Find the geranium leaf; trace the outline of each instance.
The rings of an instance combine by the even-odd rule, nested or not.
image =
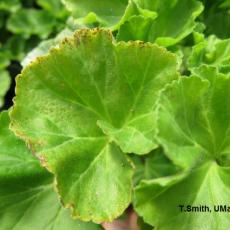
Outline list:
[[[0,70],[1,70],[7,67],[10,63],[9,55],[4,49],[0,48]]]
[[[63,2],[76,19],[84,24],[97,24],[102,27],[108,27],[113,30],[117,30],[122,24],[132,16],[137,15],[135,16],[141,15],[145,17],[154,19],[157,15],[156,12],[148,10],[149,9],[144,9],[138,6],[135,1],[131,0],[119,0],[115,2],[106,0],[102,1],[97,0],[93,1],[87,0],[88,1],[63,0]]]
[[[230,77],[218,73],[215,68],[206,66],[206,70],[197,71],[201,76],[192,76],[188,78],[185,77],[169,85],[162,93],[159,101],[158,120],[158,139],[165,151],[165,153],[175,164],[185,168],[185,171],[170,177],[142,181],[136,190],[135,201],[136,210],[147,222],[160,229],[171,229],[172,224],[178,229],[187,229],[191,226],[199,226],[199,228],[210,223],[210,229],[224,229],[229,220],[225,213],[215,213],[214,209],[214,205],[222,205],[227,204],[228,197],[230,193],[230,185],[227,181],[229,180],[230,152],[230,106],[229,102],[230,92]],[[181,212],[179,205],[190,205],[194,206],[205,205],[210,207],[211,212],[203,213],[187,213],[190,211]],[[220,197],[220,193],[225,195]]]
[[[197,160],[202,162],[207,158],[215,158],[220,159],[221,155],[226,153],[224,149],[227,147],[229,140],[229,125],[230,107],[228,101],[229,95],[230,79],[216,73],[214,71],[212,75],[207,75],[205,81],[205,76],[203,75],[204,80],[198,77],[184,78],[177,82],[175,82],[162,94],[159,111],[159,132],[158,138],[161,144],[164,146],[166,154],[176,163],[183,166],[191,167]],[[182,103],[176,103],[179,99]],[[193,94],[195,90],[197,94]],[[222,110],[222,116],[220,114]]]
[[[35,229],[47,229],[62,230],[66,229],[75,230],[99,230],[101,227],[91,223],[85,223],[71,219],[68,210],[61,207],[57,196],[53,189],[53,176],[40,166],[39,162],[30,152],[27,148],[24,142],[17,138],[9,129],[9,125],[10,121],[7,112],[3,112],[0,116],[0,228],[6,230],[14,229],[19,230],[26,229],[30,230]]]
[[[0,5],[0,10],[3,10],[13,12],[19,9],[21,5],[20,2],[20,0],[1,0]]]
[[[19,35],[14,35],[16,36],[11,36],[4,45],[3,48],[4,51],[7,55],[10,60],[20,60],[24,57],[25,53],[29,47],[30,45],[30,44],[23,36]]]
[[[12,125],[15,132],[27,141],[50,171],[56,173],[57,185],[58,189],[66,206],[73,208],[74,215],[85,220],[92,220],[99,222],[112,219],[120,215],[129,204],[131,200],[131,181],[133,170],[120,148],[124,148],[125,140],[132,142],[137,139],[136,133],[143,136],[141,140],[153,143],[145,153],[155,148],[156,144],[154,140],[155,124],[154,109],[158,94],[162,87],[167,83],[178,77],[176,69],[177,65],[175,56],[163,49],[151,44],[133,43],[113,43],[110,32],[103,30],[80,30],[75,36],[65,40],[57,49],[52,50],[50,54],[36,61],[26,68],[17,80],[17,95],[12,115]],[[137,142],[133,147],[129,145],[128,150],[139,154],[143,153]],[[118,139],[114,133],[116,129],[124,133],[124,139]],[[68,171],[62,166],[68,164]],[[100,129],[98,125],[102,126],[104,133]],[[114,145],[113,140],[121,147]],[[127,132],[130,128],[135,131]]]
[[[133,176],[134,185],[138,185],[140,181],[144,179],[150,179],[163,177],[175,174],[175,173],[179,172],[180,168],[176,167],[166,156],[164,153],[162,148],[157,148],[159,149],[154,150],[150,153],[144,156],[131,155],[130,157],[134,165],[135,171],[134,178]]]
[[[72,13],[75,18],[79,18],[84,17],[91,13],[95,14],[95,19],[103,25],[106,26],[112,26],[117,24],[121,19],[125,12],[126,8],[128,4],[128,0],[120,0],[112,1],[102,0],[104,1],[94,0],[95,1],[87,0],[83,1],[77,0],[63,0],[63,2],[66,6],[67,9]]]
[[[203,64],[206,64],[218,67],[220,71],[225,71],[226,69],[230,69],[230,39],[221,40],[217,38],[214,36],[210,36],[209,38],[200,43],[199,43],[193,47],[193,50],[191,55],[188,60],[190,69],[191,68],[196,67],[198,67]]]
[[[122,41],[127,41],[131,40],[134,41],[136,40],[147,41],[145,42],[149,41],[149,32],[152,27],[153,22],[154,20],[153,18],[145,17],[141,15],[137,16],[133,16],[127,21],[123,24],[121,26],[118,32],[117,39],[117,40]]]
[[[143,179],[150,179],[163,177],[175,174],[175,173],[180,170],[174,165],[172,163],[165,155],[162,148],[158,148],[158,149],[153,151],[153,152],[146,156],[145,163],[145,178]]]
[[[3,70],[0,69],[0,109],[3,106],[4,102],[4,97],[10,86],[11,81],[10,78],[9,73],[7,71]]]
[[[48,36],[51,32],[55,24],[55,20],[54,17],[47,12],[42,10],[30,9],[21,9],[10,16],[7,23],[7,29],[13,33],[16,34],[20,34],[26,38],[30,37],[32,35],[37,35],[43,39],[48,37]]]
[[[118,147],[113,144],[106,143],[105,138],[83,138],[78,140],[74,140],[63,144],[59,147],[44,152],[41,157],[44,159],[44,164],[54,172],[58,183],[57,187],[63,203],[69,208],[73,210],[72,216],[87,221],[92,220],[99,223],[105,220],[112,221],[115,217],[120,216],[131,200],[131,187],[132,169],[124,154],[123,154]],[[68,168],[68,170],[63,170],[63,168]]]
[[[61,0],[48,0],[50,1],[42,0],[37,0],[38,5],[40,6],[51,14],[58,18],[63,19],[65,19],[68,14],[67,10],[65,8],[61,2]]]
[[[195,0],[178,0],[170,2],[166,0],[159,0],[155,1],[149,0],[135,0],[135,2],[140,8],[148,10],[157,13],[157,17],[155,20],[151,20],[146,17],[145,18],[141,17],[129,18],[120,28],[118,36],[118,40],[126,40],[124,41],[139,39],[144,39],[144,41],[155,42],[163,46],[170,46],[176,44],[192,32],[196,25],[195,20],[203,10],[203,7],[201,3]],[[140,27],[144,28],[141,35],[136,34],[136,27]],[[177,16],[180,15],[180,17]],[[183,18],[183,20],[180,19]]]
[[[84,113],[93,125],[85,123],[83,131],[79,121],[74,127],[69,128],[69,133],[58,137],[58,139],[64,140],[68,140],[76,136],[97,136],[103,135],[98,126],[103,126],[103,131],[110,134],[121,146],[126,140],[116,140],[116,136],[111,132],[117,130],[125,134],[124,139],[130,136],[129,141],[136,138],[133,132],[128,132],[130,128],[139,133],[147,141],[153,142],[147,153],[155,147],[155,142],[153,141],[155,121],[154,116],[154,109],[158,94],[164,85],[178,78],[176,57],[165,50],[154,45],[138,43],[128,44],[123,43],[113,44],[109,33],[105,31],[83,30],[76,34],[75,38],[66,40],[60,48],[52,51],[49,57],[43,61],[42,69],[39,64],[40,60],[33,65],[32,72],[30,67],[22,75],[35,75],[40,76],[43,71],[50,70],[50,75],[40,80],[43,89],[41,93],[50,94],[50,89],[46,87],[42,83],[48,82],[48,77],[57,75],[56,71],[62,71],[63,73],[58,75],[55,81],[49,83],[50,87],[56,84],[62,84],[56,90],[56,94],[51,96],[55,98],[59,93],[62,97],[57,99],[63,101],[67,104],[76,101],[81,110],[77,109],[73,106],[68,110]],[[61,128],[58,132],[57,126],[48,127],[43,121],[44,129],[52,129],[56,132],[62,133]],[[65,65],[59,70],[53,60],[62,62],[66,60]],[[74,79],[72,76],[77,76],[74,80],[74,87],[70,92],[68,82]],[[129,146],[130,152],[139,153],[138,146]],[[69,53],[74,49],[78,50],[79,55]],[[75,119],[85,119],[81,116],[76,116],[76,118],[72,118],[73,124]],[[96,65],[90,64],[97,62],[97,59],[101,61]],[[83,59],[87,60],[83,66],[82,63]],[[94,57],[90,54],[94,53],[98,55]],[[50,144],[47,138],[43,140]],[[64,73],[66,79],[61,78]],[[69,121],[65,125],[68,129]],[[73,64],[77,68],[71,68]],[[24,77],[23,82],[28,78]],[[38,129],[33,125],[33,129]],[[147,66],[145,60],[148,60]],[[121,102],[123,106],[120,108]]]

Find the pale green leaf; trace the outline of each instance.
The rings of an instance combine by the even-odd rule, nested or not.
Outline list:
[[[137,16],[133,16],[127,21],[123,24],[121,26],[118,32],[117,39],[119,41],[127,41],[131,40],[133,41],[138,40],[145,41],[145,42],[149,41],[149,31],[151,30],[154,19],[153,18],[145,17],[141,15]]]
[[[212,75],[202,76],[204,79],[196,77],[184,78],[182,80],[175,82],[162,93],[158,114],[159,118],[158,127],[159,131],[158,136],[159,141],[163,146],[168,157],[172,159],[176,164],[187,167],[191,167],[195,164],[202,162],[210,158],[214,160],[220,160],[224,155],[228,153],[229,144],[230,116],[230,106],[228,99],[230,96],[230,78],[226,76],[220,75],[214,71]]]
[[[198,22],[197,22],[193,32],[193,38],[194,44],[197,44],[204,41],[205,40],[205,36],[204,33],[205,27],[204,23]]]
[[[0,69],[3,69],[7,67],[10,63],[9,56],[5,50],[1,48],[0,49]]]
[[[56,17],[61,19],[65,19],[68,14],[68,13],[64,6],[61,2],[61,0],[48,0],[50,1],[44,0],[37,0],[38,5],[40,6],[48,12],[52,14]]]
[[[1,0],[0,3],[0,10],[11,11],[9,12],[14,12],[20,8],[21,4],[20,5],[20,0]]]
[[[44,165],[56,174],[58,190],[66,207],[72,207],[73,215],[84,220],[92,220],[98,222],[113,219],[121,214],[131,201],[131,181],[133,170],[121,149],[128,152],[135,152],[139,154],[147,153],[157,146],[154,139],[155,131],[155,122],[154,109],[159,92],[164,85],[178,78],[176,58],[164,49],[152,44],[132,43],[114,43],[110,32],[103,30],[80,30],[74,36],[63,41],[58,48],[54,49],[46,56],[38,59],[25,69],[18,78],[17,83],[15,104],[12,114],[12,125],[15,132],[33,146]],[[123,133],[123,139],[117,136],[116,131]],[[149,145],[142,151],[143,142]],[[104,134],[98,125],[103,128]],[[137,138],[141,138],[141,144]],[[130,143],[135,143],[133,147]]]
[[[225,69],[230,68],[230,39],[221,40],[217,38],[214,36],[210,36],[209,38],[200,43],[199,43],[193,47],[193,50],[190,57],[188,61],[189,65],[190,68],[197,67],[198,67],[203,64],[211,65],[214,66],[218,67],[220,71],[225,71]]]
[[[67,142],[53,149],[44,151],[44,154],[39,154],[41,159],[48,168],[55,173],[57,182],[57,188],[62,198],[62,203],[64,203],[66,208],[71,208],[73,217],[86,221],[92,220],[98,223],[102,222],[106,220],[111,221],[116,217],[122,214],[124,210],[128,205],[131,200],[131,187],[132,169],[124,154],[120,150],[118,147],[113,144],[109,144],[105,138],[101,138],[81,138]]]
[[[77,0],[63,0],[63,2],[66,6],[69,11],[72,12],[73,17],[75,17],[80,23],[87,24],[94,24],[97,26],[108,27],[112,29],[112,30],[116,30],[130,17],[134,15],[141,15],[148,18],[152,18],[152,19],[156,18],[156,12],[151,11],[147,9],[140,8],[133,0],[127,1],[129,0],[115,0],[117,1],[97,0],[92,1],[90,0],[83,1]]]
[[[79,0],[63,0],[64,5],[65,4],[67,9],[72,13],[75,18],[79,18],[84,17],[91,13],[92,14],[93,12],[96,21],[100,22],[102,25],[107,26],[112,26],[117,24],[121,19],[125,12],[126,8],[128,4],[128,0],[118,0],[112,1],[102,0],[93,0],[95,1],[87,0],[83,1]]]
[[[41,38],[46,38],[51,33],[53,28],[55,24],[55,20],[54,17],[47,12],[42,10],[30,9],[21,9],[10,16],[7,23],[7,29],[13,33],[18,34],[20,34],[26,38],[30,37],[32,35],[37,35]]]
[[[14,136],[14,135],[9,129],[9,118],[7,112],[3,112],[0,116],[0,229],[5,230],[38,230],[42,229],[47,230],[98,230],[102,227],[89,223],[85,223],[71,219],[69,211],[61,207],[60,203],[56,194],[53,190],[53,176],[40,166],[39,162],[27,148],[24,142]]]

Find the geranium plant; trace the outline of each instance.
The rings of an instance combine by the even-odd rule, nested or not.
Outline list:
[[[96,229],[135,230],[157,229],[161,230],[186,229],[225,230],[229,227],[230,197],[230,42],[227,31],[220,32],[216,25],[208,23],[212,20],[212,14],[224,18],[225,28],[229,26],[229,1],[211,2],[191,0],[160,1],[156,0],[98,1],[65,0],[61,2],[36,0],[32,5],[27,6],[24,1],[12,1],[0,3],[0,13],[5,14],[7,19],[2,21],[2,31],[10,30],[13,35],[6,34],[0,59],[0,106],[4,104],[4,96],[10,84],[9,72],[12,78],[11,90],[16,84],[13,102],[11,108],[7,93],[5,107],[8,111],[0,113],[0,229],[6,230],[17,229],[92,230]],[[32,40],[36,34],[36,42],[17,55],[22,64],[15,82],[11,67],[15,62],[14,58],[4,55],[12,53],[9,41],[20,37],[24,41]]]

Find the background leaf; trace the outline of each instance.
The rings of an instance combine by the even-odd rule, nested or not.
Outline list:
[[[21,4],[20,5],[20,0],[1,0],[0,5],[0,10],[3,10],[13,12],[20,8]]]
[[[119,41],[120,40],[124,39],[125,41],[130,40],[144,38],[144,41],[155,42],[160,45],[165,46],[170,46],[176,44],[187,36],[192,32],[196,25],[195,20],[200,14],[202,12],[203,8],[201,3],[197,1],[185,0],[187,1],[181,0],[171,1],[170,3],[166,0],[159,0],[155,1],[147,0],[135,0],[136,4],[141,8],[157,13],[157,18],[153,21],[148,22],[147,18],[143,19],[142,17],[135,18],[135,21],[132,18],[121,26],[118,37]],[[135,38],[133,35],[135,33],[135,29],[137,25],[144,27],[144,29],[141,36]],[[136,26],[132,25],[135,23]],[[180,19],[183,18],[183,20]]]
[[[61,2],[61,0],[48,0],[50,1],[42,0],[37,0],[38,5],[40,6],[48,12],[53,15],[57,18],[61,18],[59,19],[66,18],[68,16],[68,12],[67,11],[64,7]]]
[[[113,26],[117,24],[121,19],[125,12],[126,8],[128,4],[128,0],[120,0],[112,1],[102,0],[104,1],[98,0],[93,1],[89,0],[84,1],[74,0],[63,0],[63,2],[66,6],[67,9],[72,12],[72,13],[75,18],[79,18],[84,17],[90,13],[94,13],[95,21],[97,21],[103,25],[104,26]]]
[[[16,34],[21,34],[23,37],[28,38],[32,35],[36,35],[43,39],[48,37],[52,30],[55,24],[55,19],[47,12],[42,10],[30,9],[22,9],[11,15],[7,23],[7,26],[8,30]]]
[[[189,63],[190,68],[198,67],[203,64],[211,65],[214,66],[218,67],[220,71],[230,70],[230,39],[227,39],[223,40],[219,39],[214,36],[210,36],[210,37],[193,47],[193,49],[188,61]]]

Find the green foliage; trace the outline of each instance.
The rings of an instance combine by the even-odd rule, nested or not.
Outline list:
[[[213,209],[214,205],[223,204],[228,203],[230,190],[229,183],[229,168],[224,168],[219,166],[213,162],[209,162],[193,170],[189,173],[184,175],[177,175],[172,177],[143,181],[136,189],[135,197],[136,203],[136,209],[140,215],[144,216],[144,220],[158,229],[171,230],[173,225],[177,229],[185,230],[186,229],[197,229],[201,228],[210,230],[219,229],[224,230],[229,223],[228,213],[220,212],[215,212]],[[201,205],[209,207],[211,211],[197,213],[186,207],[187,205],[191,205],[193,207],[200,207]],[[181,207],[178,205],[182,205],[183,212],[181,212]]]
[[[230,71],[230,39],[221,40],[215,37],[216,36],[211,36],[204,40],[205,41],[199,43],[193,47],[193,50],[190,57],[189,58],[189,64],[190,68],[198,67],[203,64],[206,64],[218,67],[220,71],[226,72],[225,71]]]
[[[65,230],[93,230],[111,227],[116,229],[124,224],[125,229],[134,229],[139,225],[140,229],[185,230],[226,230],[230,224],[228,212],[215,211],[221,205],[229,210],[230,187],[230,42],[229,0],[92,0],[0,0],[0,108],[8,109],[12,103],[12,91],[16,92],[13,106],[10,110],[10,116],[7,111],[0,114],[0,230],[38,230],[42,229]],[[105,222],[116,220],[110,224]]]
[[[229,38],[230,36],[230,10],[229,12],[230,6],[229,1],[227,0],[226,1],[222,0],[217,1],[213,0],[204,0],[205,8],[203,19],[206,26],[206,33],[209,35],[214,34],[218,37],[224,39]]]
[[[151,0],[135,0],[140,7],[157,13],[157,17],[155,20],[149,21],[149,18],[145,17],[132,17],[125,23],[121,26],[118,37],[119,40],[125,40],[125,41],[138,39],[146,41],[155,42],[163,46],[170,46],[176,44],[191,33],[195,27],[195,20],[200,13],[201,13],[203,8],[201,3],[197,1],[185,0],[168,1],[166,0],[157,0],[153,4]],[[136,28],[141,30],[142,34],[136,32]],[[180,19],[183,18],[183,20]],[[140,28],[143,27],[143,29]]]
[[[17,69],[15,75],[15,69],[14,64],[10,65],[12,61],[20,61],[24,59],[28,52],[34,48],[44,39],[55,36],[65,27],[65,23],[68,17],[68,13],[59,0],[57,1],[48,1],[38,0],[37,2],[33,1],[7,0],[2,0],[0,3],[0,66],[1,76],[3,71],[5,76],[1,78],[6,79],[5,75],[12,75],[14,78],[17,73]],[[1,86],[1,99],[5,94],[7,92],[5,84],[0,82],[4,86]],[[41,9],[34,8],[36,5],[36,3],[40,5]],[[2,98],[0,107],[2,107]],[[10,87],[8,85],[7,89]]]
[[[41,37],[42,38],[47,38],[51,32],[54,25],[55,24],[54,19],[51,15],[46,12],[41,10],[29,9],[24,9],[22,10],[15,12],[17,13],[12,14],[8,21],[7,25],[7,29],[11,32],[15,34],[19,34],[26,38],[28,38],[32,35],[37,35]]]
[[[61,2],[61,0],[48,0],[50,1],[44,0],[37,0],[37,4],[43,8],[45,10],[56,17],[56,18],[60,19],[64,18],[68,16],[68,12],[67,11],[63,6]]]
[[[63,2],[66,6],[68,10],[72,12],[73,16],[76,18],[88,17],[92,17],[93,18],[92,22],[99,22],[101,25],[106,26],[113,26],[117,24],[121,19],[125,12],[126,8],[128,4],[128,0],[118,0],[112,1],[102,0],[93,0],[95,1],[87,0],[83,1],[79,0],[63,0]]]
[[[140,215],[144,217],[144,220],[158,228],[167,229],[171,229],[172,222],[176,228],[185,229],[189,226],[204,226],[211,222],[210,229],[224,229],[225,224],[228,223],[227,213],[216,213],[212,209],[212,215],[208,212],[201,215],[194,213],[188,214],[180,210],[179,205],[189,204],[194,206],[205,205],[213,209],[215,205],[228,202],[228,196],[230,188],[226,181],[229,176],[229,168],[230,163],[229,159],[230,139],[229,131],[230,123],[230,105],[229,101],[230,93],[230,78],[217,73],[214,68],[203,67],[201,77],[195,76],[181,79],[172,83],[162,92],[159,103],[158,116],[158,139],[165,150],[165,154],[177,165],[185,168],[185,171],[173,176],[166,178],[160,178],[142,181],[136,189],[135,197],[136,209]],[[182,99],[182,103],[176,103]],[[221,192],[223,196],[218,196]],[[156,194],[153,199],[152,194]]]
[[[20,0],[1,0],[0,5],[0,10],[4,10],[6,11],[13,12],[15,11],[21,7]]]
[[[113,28],[113,30],[118,29],[118,40],[122,40],[126,41],[133,40],[140,40],[154,42],[164,46],[170,46],[176,44],[191,33],[196,26],[195,19],[199,16],[203,9],[202,4],[195,0],[178,0],[169,2],[166,0],[158,0],[153,3],[151,0],[133,0],[129,1],[125,0],[121,1],[119,0],[115,2],[106,0],[102,1],[88,1],[62,0],[64,2],[75,18],[84,17],[85,22],[88,22],[88,18],[95,18],[90,23],[94,23],[98,22],[100,26]]]
[[[74,215],[85,220],[93,220],[97,222],[111,220],[121,214],[131,201],[131,186],[132,168],[124,154],[133,152],[137,154],[144,154],[157,147],[154,139],[155,131],[155,117],[154,108],[159,90],[166,84],[177,78],[176,63],[176,58],[165,50],[154,45],[147,45],[137,42],[127,45],[122,43],[114,44],[110,33],[103,31],[82,30],[73,37],[63,42],[58,49],[53,50],[50,55],[35,62],[29,67],[24,70],[17,83],[19,87],[16,89],[22,93],[16,97],[14,110],[11,115],[13,128],[16,133],[23,133],[23,137],[30,143],[45,164],[56,176],[58,190],[66,206],[72,206]],[[41,98],[48,93],[50,96],[45,101]],[[26,107],[23,106],[26,98],[30,98]],[[65,173],[62,168],[69,167],[69,171]],[[87,189],[90,184],[94,191]],[[138,65],[134,64],[141,57]],[[65,111],[64,117],[61,111]],[[69,192],[69,186],[73,189]],[[97,65],[93,64],[97,60]],[[26,90],[30,86],[30,91]],[[38,86],[42,90],[37,90]],[[111,142],[115,142],[118,146]]]

